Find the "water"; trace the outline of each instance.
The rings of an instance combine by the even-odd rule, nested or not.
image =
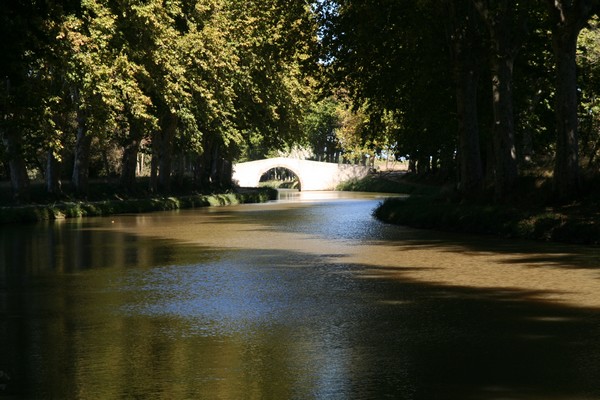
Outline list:
[[[599,248],[536,243],[423,231],[381,224],[370,216],[379,199],[376,195],[302,193],[302,197],[266,204],[62,221],[46,224],[0,227],[0,398],[67,399],[596,399],[600,397],[600,253]]]

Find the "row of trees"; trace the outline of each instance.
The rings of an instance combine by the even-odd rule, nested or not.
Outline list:
[[[583,147],[589,166],[594,166],[600,142],[598,104],[600,67],[598,60],[600,45],[597,16],[600,11],[600,0],[555,0],[522,2],[511,0],[472,0],[463,2],[422,0],[396,1],[336,0],[320,4],[321,23],[326,62],[334,85],[348,89],[355,106],[366,110],[370,124],[364,133],[374,140],[382,134],[392,134],[401,152],[418,161],[423,171],[432,168],[457,169],[460,186],[465,193],[479,192],[489,180],[497,197],[502,198],[511,192],[517,179],[521,163],[535,154],[552,155],[554,162],[554,184],[557,197],[568,198],[578,194],[580,187],[580,155]]]
[[[0,50],[3,60],[0,66],[0,132],[3,142],[0,158],[7,167],[15,196],[23,201],[28,195],[30,170],[42,171],[49,194],[60,192],[60,176],[69,171],[73,187],[81,196],[87,193],[91,161],[94,154],[116,154],[120,157],[114,171],[119,173],[124,187],[132,187],[140,152],[151,153],[151,188],[156,191],[169,191],[177,158],[191,165],[197,186],[205,189],[225,183],[230,177],[230,164],[234,158],[257,157],[295,141],[301,130],[302,115],[313,91],[314,50],[316,43],[316,22],[311,6],[302,1],[264,0],[257,2],[242,2],[235,0],[83,0],[61,1],[11,0],[0,3]]]
[[[124,187],[133,187],[142,153],[150,155],[150,189],[166,193],[183,168],[192,171],[196,186],[204,190],[228,184],[233,160],[255,159],[295,145],[311,148],[315,159],[334,162],[364,162],[366,157],[393,153],[408,157],[418,173],[437,170],[456,178],[464,194],[477,193],[489,184],[499,200],[511,193],[523,166],[534,157],[553,159],[555,193],[564,200],[579,193],[581,165],[597,172],[600,152],[600,0],[539,0],[530,2],[478,0],[459,2],[448,0],[334,0],[330,1],[144,0],[13,0],[0,3],[1,68],[0,103],[1,161],[7,168],[17,200],[27,198],[30,171],[42,171],[49,193],[60,192],[60,178],[68,172],[76,192],[86,195],[90,171],[101,165],[119,175]]]

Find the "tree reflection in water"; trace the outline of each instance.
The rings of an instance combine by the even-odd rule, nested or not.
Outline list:
[[[542,300],[556,289],[534,289],[449,284],[441,266],[423,261],[414,252],[428,251],[448,258],[460,248],[477,273],[478,254],[493,252],[457,242],[448,243],[446,235],[403,230],[384,246],[380,235],[367,242],[365,235],[401,228],[375,226],[366,212],[376,204],[371,200],[364,202],[341,202],[279,209],[257,206],[206,212],[196,219],[195,212],[123,217],[115,224],[102,218],[45,225],[1,227],[0,236],[4,247],[0,260],[0,370],[11,377],[0,395],[30,398],[341,398],[476,399],[487,398],[564,399],[600,397],[599,373],[600,313],[597,309]],[[552,255],[523,251],[509,263],[499,263],[492,267],[532,269],[532,262],[547,266]],[[586,252],[565,258],[568,247],[554,257],[574,269],[560,269],[566,275],[586,265],[593,274],[598,266]],[[361,258],[352,253],[360,245],[380,252]],[[206,234],[206,239],[189,240],[185,228]],[[394,266],[387,265],[384,250],[401,257]],[[296,242],[272,243],[273,233],[286,240],[294,238]],[[247,247],[235,235],[251,236]],[[518,253],[512,241],[503,253]],[[441,282],[418,279],[438,275]],[[220,231],[213,224],[230,224]]]

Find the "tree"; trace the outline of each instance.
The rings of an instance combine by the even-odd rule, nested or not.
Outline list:
[[[3,39],[0,43],[0,53],[3,59],[0,65],[0,76],[2,80],[0,87],[0,136],[2,140],[4,157],[8,164],[13,195],[17,202],[26,201],[29,196],[29,182],[24,151],[24,139],[22,135],[25,111],[31,105],[27,103],[30,99],[24,89],[28,83],[28,73],[29,65],[35,61],[35,50],[39,49],[43,42],[43,21],[42,17],[47,11],[44,6],[37,3],[31,5],[24,1],[12,1],[0,3],[0,34]]]
[[[233,0],[229,2],[232,25],[231,29],[232,41],[237,43],[236,52],[239,62],[235,76],[236,110],[236,125],[241,133],[244,141],[241,145],[241,157],[245,159],[262,158],[275,149],[290,147],[302,138],[302,122],[314,90],[313,65],[317,37],[316,32],[317,27],[313,11],[306,2],[298,1],[269,0],[258,2],[241,2]]]
[[[115,20],[109,9],[95,1],[84,2],[80,12],[70,14],[63,21],[56,47],[60,54],[63,78],[66,83],[67,91],[65,101],[69,101],[75,114],[75,141],[72,183],[77,195],[87,196],[89,181],[90,153],[94,137],[105,141],[110,131],[114,131],[118,117],[114,105],[117,97],[114,90],[113,78],[114,55],[110,44],[115,34]]]
[[[581,91],[580,118],[580,128],[582,148],[582,154],[587,160],[587,169],[590,170],[598,165],[600,149],[600,18],[597,16],[589,21],[589,26],[583,29],[579,36],[578,46],[577,61],[578,66],[581,72],[578,76],[578,86]]]
[[[445,37],[446,31],[446,14],[442,14],[438,2],[418,1],[397,2],[381,0],[376,2],[357,0],[343,0],[331,3],[323,3],[320,10],[323,29],[324,66],[333,85],[347,90],[356,111],[361,108],[368,122],[361,130],[364,143],[368,142],[377,147],[386,140],[381,140],[382,135],[391,135],[385,138],[395,143],[399,149],[412,157],[421,159],[422,172],[428,171],[432,159],[444,158],[446,167],[452,168],[455,142],[454,135],[458,129],[447,128],[456,123],[456,90],[452,90],[452,64]]]
[[[490,64],[492,85],[493,125],[492,129],[494,153],[494,187],[496,196],[500,199],[512,190],[517,178],[517,153],[515,143],[513,102],[513,77],[514,61],[521,46],[526,33],[526,21],[527,11],[522,3],[511,0],[494,1],[484,0],[472,0],[486,26],[489,34],[490,42]],[[531,3],[526,6],[531,7]]]
[[[459,144],[458,148],[459,166],[459,181],[461,191],[466,194],[480,191],[483,183],[483,170],[481,160],[478,105],[478,87],[480,72],[479,62],[481,51],[479,44],[481,40],[481,34],[476,24],[475,11],[469,4],[461,6],[452,1],[446,3],[448,12],[447,23],[447,33],[453,58],[454,76],[456,87],[456,94]]]
[[[562,200],[577,196],[580,189],[578,118],[577,111],[578,107],[577,84],[577,67],[576,60],[577,40],[580,32],[593,14],[599,11],[600,4],[599,0],[548,0],[550,22],[552,26],[552,42],[555,59],[555,85],[556,154],[554,170],[554,187],[556,195]]]
[[[312,150],[313,155],[317,161],[337,162],[341,148],[336,132],[341,126],[342,122],[338,111],[339,103],[333,97],[329,97],[319,102],[314,103],[310,111],[305,117],[303,129],[306,135],[307,144]]]

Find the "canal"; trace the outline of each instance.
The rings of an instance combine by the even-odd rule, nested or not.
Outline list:
[[[306,192],[290,199],[264,204],[58,221],[44,224],[0,226],[0,399],[481,399],[600,399],[600,249],[417,230],[382,224],[370,216],[380,199],[378,195]]]

